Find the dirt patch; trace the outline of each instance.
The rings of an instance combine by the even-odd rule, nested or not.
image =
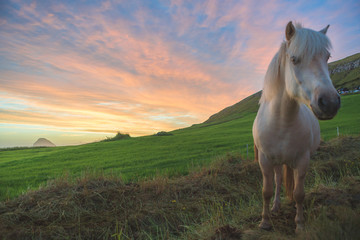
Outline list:
[[[218,227],[220,228],[216,229],[214,235],[208,240],[219,240],[223,239],[230,240],[236,240],[241,239],[243,232],[238,229],[229,225],[224,225],[226,226]]]

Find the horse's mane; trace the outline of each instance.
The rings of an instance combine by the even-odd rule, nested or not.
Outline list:
[[[281,73],[284,71],[285,62],[287,53],[290,56],[295,56],[303,62],[309,62],[317,55],[329,53],[329,49],[331,48],[331,44],[329,38],[324,34],[310,29],[304,28],[298,22],[295,26],[296,30],[295,35],[291,39],[289,44],[285,41],[281,44],[280,48],[272,60],[269,66],[265,76],[264,85],[261,100],[260,98],[260,103],[270,100],[276,93],[280,85],[284,80],[284,74]]]
[[[260,103],[262,103],[266,101],[271,99],[276,93],[282,81],[284,81],[280,79],[283,78],[283,74],[280,73],[284,69],[280,67],[285,65],[284,64],[286,52],[286,44],[287,43],[283,42],[279,50],[273,58],[267,70],[265,77],[263,89],[261,98],[260,99]]]

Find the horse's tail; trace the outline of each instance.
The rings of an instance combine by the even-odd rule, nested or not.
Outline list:
[[[258,149],[254,141],[254,162],[258,162],[259,161],[258,156]]]
[[[284,185],[286,193],[287,198],[292,201],[294,200],[293,194],[294,188],[294,174],[293,169],[286,165],[283,165],[284,183]]]

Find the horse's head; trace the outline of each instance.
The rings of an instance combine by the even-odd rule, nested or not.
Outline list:
[[[331,46],[330,42],[326,35],[329,25],[320,31],[316,31],[303,28],[299,25],[295,27],[290,21],[286,27],[286,46],[285,73],[286,89],[289,95],[295,99],[309,105],[316,117],[321,120],[332,119],[336,114],[340,106],[340,97],[330,80],[327,62],[330,56],[329,49]]]

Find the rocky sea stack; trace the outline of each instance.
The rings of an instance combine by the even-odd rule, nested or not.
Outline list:
[[[50,141],[45,138],[39,138],[33,145],[33,147],[55,147],[57,146]]]

